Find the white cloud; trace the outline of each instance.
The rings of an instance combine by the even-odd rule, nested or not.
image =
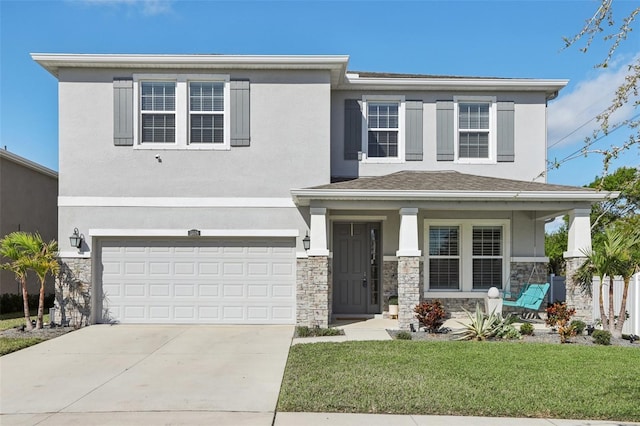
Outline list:
[[[121,6],[133,9],[138,10],[145,15],[156,15],[170,12],[173,0],[79,0],[82,3],[93,6]]]
[[[638,60],[639,55],[628,62],[612,64],[607,69],[598,69],[596,74],[591,77],[577,83],[572,91],[565,93],[561,91],[559,98],[550,103],[548,109],[548,140],[549,146],[554,145],[559,147],[582,143],[586,137],[591,136],[594,130],[599,129],[599,124],[595,118],[609,106],[615,95],[616,89],[622,84],[627,73],[629,64]],[[634,112],[633,102],[628,102],[611,117],[610,124],[632,117]]]

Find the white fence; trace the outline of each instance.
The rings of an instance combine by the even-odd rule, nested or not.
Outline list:
[[[623,329],[623,334],[631,334],[640,335],[640,273],[633,275],[630,282],[626,307],[629,317],[625,322]],[[623,288],[623,280],[619,277],[614,278],[614,300],[615,316],[619,313],[621,303]],[[599,303],[599,285],[600,281],[598,277],[594,277],[593,282],[593,319],[600,318]],[[603,288],[605,313],[608,313],[608,303],[609,279],[605,277]]]

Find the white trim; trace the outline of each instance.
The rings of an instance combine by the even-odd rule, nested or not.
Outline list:
[[[363,114],[362,127],[362,139],[361,141],[362,163],[405,163],[405,96],[399,95],[364,95],[362,98],[362,110]],[[368,157],[368,134],[369,130],[368,121],[368,102],[375,102],[398,103],[398,151],[396,157]]]
[[[188,237],[188,229],[89,229],[89,236],[94,237],[185,237],[197,239],[199,237]],[[299,237],[300,233],[299,229],[202,229],[200,237]]]
[[[191,207],[204,207],[263,208],[295,208],[295,204],[291,198],[243,197],[128,197],[102,197],[80,196],[58,196],[58,207]]]
[[[387,221],[387,216],[379,215],[381,216],[373,215],[336,215],[334,216],[329,216],[329,221],[361,221],[366,222],[383,221]]]
[[[89,251],[82,252],[74,251],[61,251],[57,254],[59,258],[91,258],[91,252]]]
[[[296,254],[296,259],[307,259],[309,257],[307,253],[303,251],[304,252],[297,251]]]
[[[465,291],[451,291],[445,290],[441,291],[433,290],[423,291],[424,298],[475,298],[482,299],[487,296],[487,290]]]
[[[511,262],[519,262],[538,263],[548,263],[549,261],[549,257],[511,257]]]

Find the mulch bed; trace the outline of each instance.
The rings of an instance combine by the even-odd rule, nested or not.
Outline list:
[[[20,328],[13,328],[1,331],[0,332],[0,337],[11,338],[38,338],[46,340],[58,337],[67,333],[75,330],[75,327],[57,327],[51,328],[48,325],[41,329],[36,329],[29,331],[24,331]]]

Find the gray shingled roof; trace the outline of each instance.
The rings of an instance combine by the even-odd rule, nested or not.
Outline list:
[[[596,191],[589,188],[532,182],[465,174],[454,171],[402,171],[388,175],[375,177],[366,177],[314,187],[308,189],[335,190],[358,190],[371,191],[380,190],[403,191],[457,191],[502,192],[502,191],[523,192],[533,192],[576,191],[588,193]]]

